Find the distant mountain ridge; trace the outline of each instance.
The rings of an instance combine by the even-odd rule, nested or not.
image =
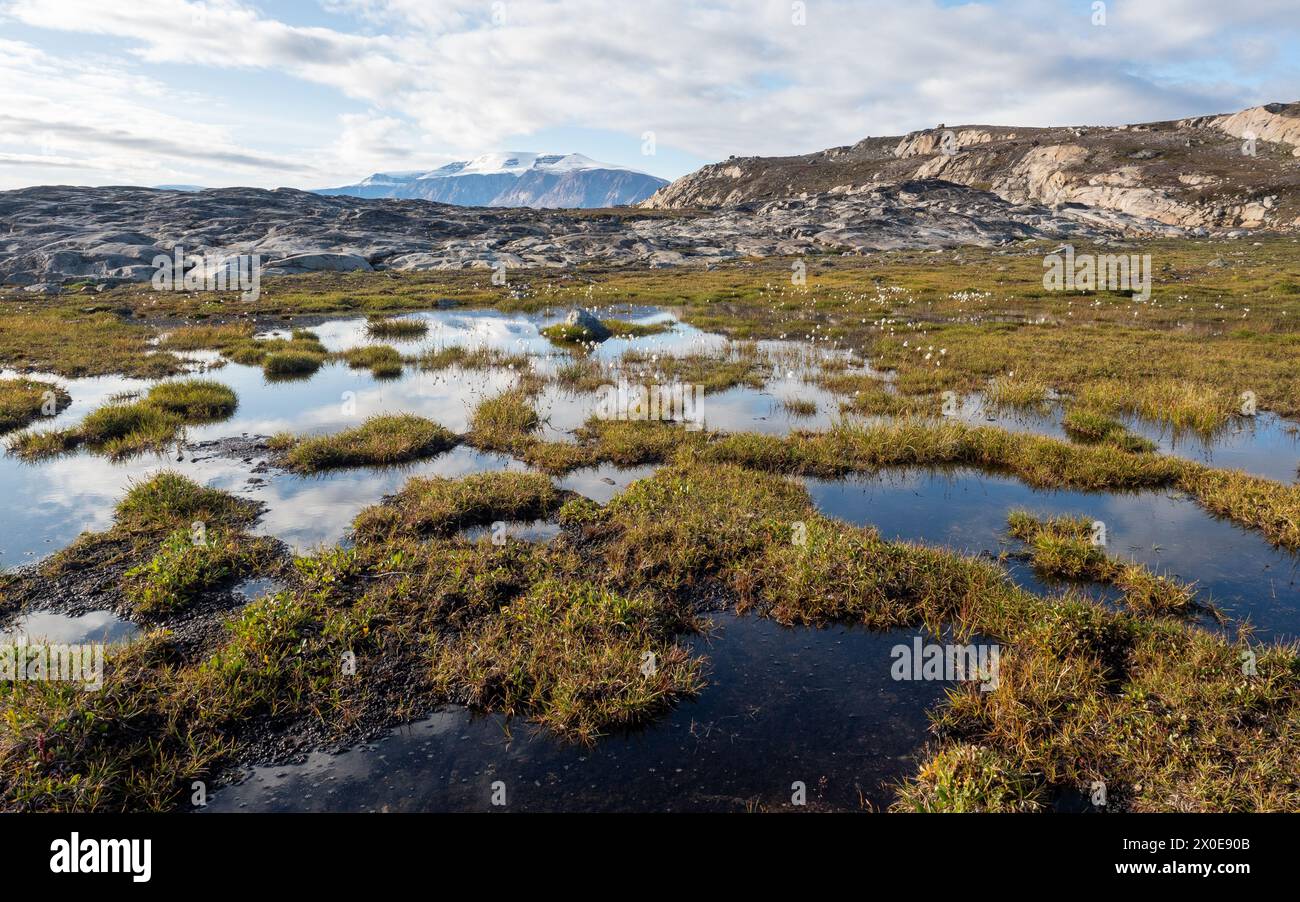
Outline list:
[[[318,190],[314,193],[330,196],[344,195],[364,198],[421,199],[464,206],[558,208],[600,208],[640,203],[669,182],[632,169],[598,162],[581,154],[545,154],[529,152],[498,152],[483,154],[470,160],[453,162],[436,169],[375,173],[357,184]]]
[[[685,175],[641,204],[650,209],[706,209],[821,195],[852,195],[911,180],[941,179],[991,193],[1013,204],[1034,203],[1060,208],[1073,206],[1129,214],[1190,230],[1192,234],[1263,228],[1284,231],[1300,230],[1300,103],[1274,103],[1229,114],[1120,126],[1020,127],[978,125],[940,126],[900,136],[870,137],[851,145],[791,157],[733,157]]]

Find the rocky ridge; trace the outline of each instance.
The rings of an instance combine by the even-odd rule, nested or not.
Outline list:
[[[986,126],[941,126],[903,136],[867,138],[857,144],[794,157],[733,159],[707,166],[665,187],[641,204],[648,209],[692,209],[823,193],[850,193],[913,179],[940,179],[991,192],[1013,204],[1036,203],[1057,208],[1077,204],[1153,220],[1203,235],[1258,228],[1286,231],[1300,228],[1300,105],[1271,104],[1225,115],[1117,127],[1013,128]]]
[[[49,292],[70,281],[145,281],[155,274],[154,258],[183,246],[185,253],[217,258],[258,253],[266,275],[325,270],[419,270],[476,267],[561,267],[593,262],[611,265],[669,266],[751,256],[857,253],[886,249],[1005,245],[1028,239],[1110,239],[1130,235],[1177,235],[1179,229],[1131,214],[1069,205],[1054,209],[1036,203],[1012,203],[988,192],[934,178],[835,191],[816,196],[747,202],[715,210],[665,213],[621,209],[599,212],[469,208],[415,200],[363,199],[290,190],[216,189],[190,193],[126,187],[85,188],[54,186],[0,192],[0,283]]]

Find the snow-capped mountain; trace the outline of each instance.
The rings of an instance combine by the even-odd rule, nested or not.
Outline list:
[[[324,195],[347,195],[368,198],[415,198],[467,206],[560,208],[598,208],[638,203],[669,183],[665,180],[621,166],[599,162],[580,154],[545,154],[526,152],[499,152],[482,154],[470,160],[454,162],[430,171],[379,172],[353,185],[316,191]]]

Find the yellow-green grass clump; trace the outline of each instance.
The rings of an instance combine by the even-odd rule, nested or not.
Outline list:
[[[647,593],[626,596],[585,581],[545,579],[469,631],[437,645],[433,664],[435,684],[452,697],[464,696],[472,706],[530,716],[562,735],[590,742],[608,728],[635,725],[667,707],[676,699],[696,692],[701,686],[700,663],[672,640],[673,635],[693,626],[692,618],[675,615]]]
[[[760,389],[765,383],[768,371],[756,345],[748,342],[734,342],[716,352],[696,352],[679,355],[656,354],[635,350],[625,352],[620,359],[626,378],[647,383],[679,383],[701,386],[706,394],[721,392],[739,385]]]
[[[1150,452],[1156,450],[1156,444],[1150,440],[1131,432],[1119,422],[1100,412],[1086,408],[1074,406],[1070,408],[1063,417],[1062,426],[1064,430],[1073,440],[1088,444],[1107,444],[1132,452]]]
[[[300,439],[282,435],[274,437],[270,443],[273,449],[284,452],[284,461],[290,468],[302,472],[313,472],[341,467],[394,465],[437,455],[454,446],[458,440],[456,435],[433,421],[410,414],[373,416],[356,428],[330,435]]]
[[[251,340],[254,332],[253,324],[249,322],[230,322],[228,323],[209,323],[181,326],[166,333],[159,342],[160,346],[170,350],[183,351],[203,350],[207,349],[219,350]]]
[[[215,381],[199,379],[183,380],[164,382],[152,387],[143,402],[181,417],[187,423],[196,423],[217,421],[233,415],[238,403],[238,398],[234,391],[227,386]]]
[[[502,520],[532,520],[547,516],[561,505],[564,496],[547,477],[536,473],[492,472],[469,476],[458,480],[435,477],[410,479],[399,493],[360,512],[353,522],[353,532],[358,542],[383,542],[399,536],[419,536],[446,535],[462,529]]]
[[[993,472],[1009,472],[1033,486],[1099,490],[1171,486],[1184,468],[1182,460],[1156,455],[1134,454],[1109,446],[1082,446],[1042,436],[1014,433],[992,427],[972,427],[958,422],[906,418],[888,423],[872,425],[840,424],[824,432],[797,433],[787,438],[741,433],[721,437],[705,446],[707,459],[830,478],[892,467],[970,466]]]
[[[1197,603],[1193,586],[1154,573],[1139,564],[1112,559],[1094,538],[1092,521],[1085,518],[1058,517],[1042,520],[1026,511],[1013,511],[1008,518],[1009,532],[1028,546],[1032,565],[1037,572],[1057,579],[1084,580],[1112,585],[1124,591],[1124,604],[1138,614],[1184,616],[1203,607]]]
[[[578,324],[571,324],[562,322],[551,325],[540,330],[540,334],[555,344],[566,347],[592,344],[607,339],[608,335],[603,338],[594,331]]]
[[[1042,380],[1030,374],[1012,372],[992,378],[985,390],[984,397],[985,403],[995,409],[1017,409],[1041,412],[1046,409],[1049,395],[1049,386]]]
[[[261,367],[269,379],[287,379],[300,378],[314,373],[329,359],[329,353],[314,332],[303,329],[292,331],[290,339],[249,339],[228,343],[221,348],[222,354],[233,362],[240,364]]]
[[[685,449],[695,447],[702,439],[701,433],[685,431],[680,425],[657,421],[637,421],[605,420],[593,418],[576,431],[577,443],[536,441],[511,452],[531,466],[549,473],[560,474],[579,468],[609,463],[624,467],[665,462]]]
[[[806,418],[815,416],[818,410],[816,402],[807,399],[795,398],[786,398],[781,401],[781,406],[789,415],[799,418]]]
[[[913,396],[906,396],[892,390],[878,377],[869,374],[838,372],[819,373],[814,382],[824,389],[842,397],[840,405],[841,411],[862,416],[908,416],[929,414],[936,415],[941,411],[937,400]]]
[[[371,317],[367,320],[366,327],[367,334],[373,338],[380,338],[402,340],[410,340],[422,337],[429,331],[429,324],[425,319],[416,318]]]
[[[1181,469],[1177,486],[1192,495],[1208,510],[1235,522],[1261,531],[1272,543],[1291,549],[1300,549],[1300,485],[1284,484],[1238,471],[1217,469],[1186,461]]]
[[[117,459],[149,451],[159,451],[176,440],[184,426],[216,421],[231,416],[237,405],[237,396],[229,387],[209,380],[190,379],[157,384],[141,400],[108,404],[91,412],[76,426],[57,431],[20,433],[10,441],[9,450],[26,459],[33,460],[68,452],[83,446]]]
[[[475,445],[483,449],[509,452],[535,441],[534,433],[540,428],[541,422],[530,394],[524,388],[512,388],[480,402],[473,413],[470,425],[470,435]]]
[[[595,392],[607,385],[615,383],[617,375],[609,370],[600,360],[592,357],[577,357],[562,364],[555,370],[554,381],[561,386],[573,392],[586,393]]]
[[[688,597],[692,591],[704,590],[709,580],[741,578],[752,569],[754,558],[773,542],[789,543],[794,523],[805,521],[810,510],[805,489],[779,476],[759,474],[732,466],[704,467],[682,465],[662,468],[653,477],[638,481],[611,500],[601,518],[597,533],[608,540],[605,558],[612,579],[626,591],[656,591],[671,597]]]
[[[449,368],[453,366],[468,370],[477,370],[497,368],[514,369],[522,369],[529,366],[528,354],[511,353],[488,347],[465,348],[459,345],[451,345],[446,347],[425,352],[416,359],[420,369],[431,372]]]
[[[943,748],[922,764],[918,773],[898,788],[898,798],[889,810],[897,812],[956,813],[1010,813],[1043,811],[1045,804],[1043,788],[1033,776],[1020,772],[1014,760],[984,747],[958,743]]]
[[[1207,437],[1213,436],[1242,408],[1242,399],[1225,388],[1179,378],[1146,378],[1134,380],[1103,379],[1087,383],[1081,387],[1076,396],[1080,406],[1110,414],[1129,413],[1149,421],[1170,427],[1176,434],[1188,431]]]
[[[403,367],[403,357],[396,349],[386,345],[370,345],[348,349],[340,355],[351,369],[369,369],[375,378],[394,378],[401,375]]]
[[[192,527],[175,530],[161,544],[151,559],[128,570],[124,577],[124,595],[135,611],[148,617],[175,613],[189,606],[206,591],[216,586],[257,572],[275,556],[277,543],[264,537],[254,537],[217,528],[197,531]]]
[[[117,527],[143,532],[169,531],[179,526],[190,526],[196,522],[212,525],[241,526],[253,522],[260,508],[255,502],[238,498],[221,490],[205,487],[174,471],[163,471],[142,482],[134,483],[123,498],[115,507],[115,522]]]
[[[54,554],[40,565],[42,575],[51,578],[68,571],[87,570],[106,562],[116,562],[152,553],[167,535],[183,530],[192,535],[198,534],[194,524],[199,524],[202,531],[221,530],[228,534],[235,534],[251,524],[262,510],[257,503],[236,497],[224,491],[202,486],[175,471],[163,471],[146,480],[134,483],[114,508],[114,525],[104,533],[84,533],[68,547]]]
[[[262,359],[262,367],[265,374],[269,379],[293,379],[308,376],[316,372],[323,364],[326,358],[322,355],[307,350],[286,349],[268,352]]]
[[[59,385],[43,381],[22,378],[0,379],[0,434],[27,426],[40,416],[52,416],[68,406],[71,400],[70,395]]]

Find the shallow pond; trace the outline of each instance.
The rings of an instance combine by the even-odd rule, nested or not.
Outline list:
[[[308,477],[257,469],[258,459],[236,460],[202,447],[117,461],[83,452],[29,464],[9,454],[0,456],[0,489],[9,504],[0,527],[0,566],[10,567],[37,560],[69,544],[81,531],[100,531],[111,525],[113,507],[132,483],[171,467],[200,482],[265,502],[269,508],[256,531],[278,537],[300,551],[341,539],[358,510],[397,490],[412,475],[462,476],[473,472],[523,468],[510,458],[460,447],[440,457],[401,468],[348,470]],[[266,436],[281,432],[325,434],[350,428],[377,414],[408,412],[427,417],[458,433],[467,430],[472,410],[481,400],[512,385],[518,375],[506,369],[421,371],[408,365],[400,378],[377,380],[367,371],[332,362],[305,379],[269,382],[260,368],[226,363],[206,374],[235,390],[240,404],[230,419],[186,429],[185,440],[190,445],[238,436]],[[825,428],[836,408],[829,396],[802,383],[804,353],[789,343],[767,342],[762,350],[780,357],[785,368],[765,389],[738,387],[706,397],[706,428],[784,433],[793,428]],[[430,322],[426,336],[413,341],[384,340],[410,355],[452,345],[534,354],[536,369],[546,373],[572,358],[541,335],[540,330],[560,316],[442,311],[407,316]],[[151,383],[130,378],[58,380],[74,399],[62,413],[34,425],[41,430],[70,427],[113,397],[146,391]],[[677,323],[670,331],[635,339],[612,338],[591,352],[600,359],[613,359],[631,347],[647,353],[681,354],[722,348],[726,339]],[[548,440],[566,440],[597,409],[594,395],[576,395],[553,386],[547,386],[538,404]],[[364,317],[325,321],[311,327],[331,352],[375,342],[367,336]],[[612,468],[573,473],[562,483],[602,502],[613,494],[605,485],[626,486],[627,478],[610,483]],[[784,409],[779,400],[809,393],[820,404],[816,416],[798,418]],[[635,323],[671,319],[664,313],[633,308],[617,311]],[[188,354],[198,364],[220,362],[215,353]],[[289,334],[273,330],[259,334],[270,336]]]
[[[1226,426],[1212,437],[1202,437],[1190,432],[1178,433],[1132,416],[1122,415],[1116,417],[1128,430],[1155,443],[1159,453],[1180,457],[1218,468],[1235,469],[1288,484],[1300,481],[1300,426],[1266,411],[1255,416],[1232,418]],[[1065,408],[1055,404],[1041,412],[997,409],[988,404],[977,394],[966,397],[955,415],[959,420],[973,426],[994,425],[1009,431],[1034,433],[1069,440],[1061,424]]]
[[[14,618],[0,633],[0,643],[13,642],[64,644],[91,644],[95,643],[116,644],[127,642],[137,637],[140,631],[136,626],[108,611],[93,611],[77,616],[47,612],[30,612]]]
[[[817,507],[830,516],[879,529],[883,537],[951,548],[969,554],[991,554],[1020,547],[1006,535],[1008,512],[1021,507],[1041,516],[1073,515],[1101,521],[1106,525],[1108,553],[1140,562],[1150,568],[1196,584],[1199,592],[1232,618],[1250,618],[1263,638],[1300,638],[1300,562],[1295,555],[1273,547],[1257,533],[1209,515],[1192,500],[1175,493],[1150,492],[1117,494],[1032,489],[1009,477],[959,470],[896,472],[841,481],[805,480]],[[1032,588],[1040,586],[1026,567],[1018,567],[1014,575]]]
[[[258,469],[258,459],[232,459],[201,448],[116,462],[86,452],[27,464],[10,455],[0,456],[0,488],[9,504],[0,528],[0,566],[10,567],[38,559],[65,546],[83,530],[103,530],[111,524],[112,508],[132,483],[165,468],[176,468],[201,482],[264,501],[269,508],[257,531],[279,537],[300,551],[341,539],[358,510],[397,490],[410,475],[459,476],[474,472],[522,467],[507,457],[462,448],[406,468],[348,470],[309,478]],[[376,414],[409,412],[428,417],[455,431],[467,430],[472,409],[484,398],[511,385],[518,375],[508,369],[423,371],[409,365],[399,378],[378,380],[367,371],[332,362],[307,379],[269,382],[259,368],[226,363],[210,373],[238,393],[239,407],[226,421],[188,428],[184,440],[192,445],[224,438],[277,433],[324,434],[349,428]],[[824,429],[839,418],[837,399],[805,381],[827,353],[789,340],[758,343],[770,372],[763,388],[739,386],[705,397],[705,423],[708,429],[786,434],[795,429]],[[325,320],[310,326],[331,352],[373,343],[391,343],[407,355],[453,346],[532,354],[535,369],[546,374],[574,358],[541,335],[542,328],[560,319],[560,311],[531,315],[490,311],[439,310],[406,315],[428,323],[428,332],[414,340],[370,339],[363,316]],[[1142,423],[1129,426],[1158,440],[1167,451],[1288,481],[1295,477],[1300,445],[1291,424],[1268,415],[1241,421],[1212,443],[1172,438]],[[677,322],[667,312],[641,307],[616,307],[606,312],[635,323],[672,323],[668,331],[638,338],[611,338],[590,352],[598,360],[611,361],[631,349],[651,356],[716,351],[727,346],[726,338]],[[72,405],[36,428],[67,428],[116,395],[145,392],[150,383],[115,376],[61,381],[72,395]],[[595,411],[597,399],[548,384],[539,401],[545,438],[565,441]],[[1060,436],[1059,410],[1040,415],[989,411],[973,396],[957,415],[965,421]],[[645,468],[618,477],[613,467],[570,474],[561,483],[602,503]],[[806,417],[793,413],[781,402],[794,399],[812,401],[817,412]],[[216,353],[189,354],[197,365],[221,363]],[[284,330],[270,330],[264,336],[288,335]]]
[[[716,615],[713,635],[689,640],[692,649],[708,658],[707,687],[642,729],[606,736],[590,747],[566,743],[529,725],[452,707],[341,754],[312,753],[304,764],[255,768],[244,781],[212,794],[210,811],[492,811],[493,782],[504,782],[508,811],[579,811],[790,810],[794,782],[804,782],[808,807],[849,810],[887,806],[893,795],[888,786],[911,774],[928,734],[925,710],[941,700],[948,681],[896,681],[891,677],[892,648],[913,643],[914,632],[873,633],[859,628],[791,629],[760,618]]]
[[[926,711],[941,699],[946,683],[893,681],[889,651],[912,635],[845,628],[788,630],[766,620],[716,615],[714,636],[687,640],[710,661],[709,684],[698,698],[684,702],[642,729],[606,737],[591,748],[569,745],[521,721],[476,716],[454,706],[340,755],[317,753],[300,765],[256,769],[247,781],[214,794],[211,810],[489,810],[492,783],[506,783],[510,810],[734,810],[788,807],[794,781],[806,784],[809,806],[839,809],[883,806],[893,796],[885,785],[914,772],[914,757],[926,739]],[[167,467],[267,505],[254,531],[278,537],[300,552],[343,541],[356,512],[399,490],[410,477],[526,469],[520,461],[462,446],[406,467],[349,469],[306,478],[263,466],[265,454],[234,458],[200,443],[281,432],[323,434],[350,428],[379,413],[411,412],[463,432],[478,401],[511,385],[518,374],[507,369],[422,371],[409,365],[399,378],[384,380],[335,362],[302,380],[268,382],[260,368],[224,363],[209,374],[237,392],[240,406],[228,420],[187,430],[185,447],[118,463],[84,452],[31,464],[0,456],[0,489],[8,503],[0,525],[0,567],[28,563],[66,546],[82,530],[104,530],[128,485]],[[1110,551],[1191,582],[1230,616],[1251,619],[1264,638],[1300,638],[1300,589],[1295,556],[1270,547],[1259,535],[1213,518],[1186,497],[1156,492],[1117,495],[1031,490],[1011,478],[959,470],[895,473],[836,482],[805,480],[818,508],[832,516],[877,527],[886,536],[994,556],[1019,547],[1006,538],[1006,515],[1019,506],[1043,515],[1078,514],[1106,523]],[[784,434],[796,429],[824,429],[838,419],[838,401],[807,382],[819,353],[792,342],[762,342],[770,370],[763,388],[741,386],[706,396],[705,418],[708,429]],[[428,334],[413,341],[370,340],[361,316],[327,320],[310,326],[332,352],[370,343],[392,344],[407,355],[454,345],[533,355],[533,367],[548,374],[573,358],[540,334],[562,311],[539,315],[449,310],[409,315],[429,322]],[[1170,453],[1292,482],[1300,447],[1292,424],[1266,415],[1239,422],[1212,442],[1170,437],[1144,423],[1127,423]],[[8,635],[42,636],[58,641],[125,641],[136,628],[104,611],[73,617],[31,611],[6,626]],[[591,353],[606,362],[631,349],[651,355],[716,351],[727,340],[674,321],[671,331],[635,339],[610,339]],[[37,428],[69,427],[115,395],[148,390],[139,379],[61,379],[73,397],[70,407]],[[549,386],[539,400],[546,438],[563,441],[595,411],[596,398]],[[656,468],[600,466],[571,472],[556,483],[602,504]],[[1062,437],[1059,407],[1039,415],[988,411],[972,396],[957,415],[964,421]],[[549,542],[557,527],[540,522],[507,524],[507,536]],[[1014,579],[1037,591],[1055,591],[1014,558],[1006,563]],[[671,321],[663,311],[626,307],[609,313],[639,323]],[[812,400],[817,412],[797,417],[782,401]],[[276,588],[259,580],[239,588],[250,600]],[[195,366],[220,363],[215,354],[198,353]],[[466,532],[471,540],[491,536],[490,527]]]

